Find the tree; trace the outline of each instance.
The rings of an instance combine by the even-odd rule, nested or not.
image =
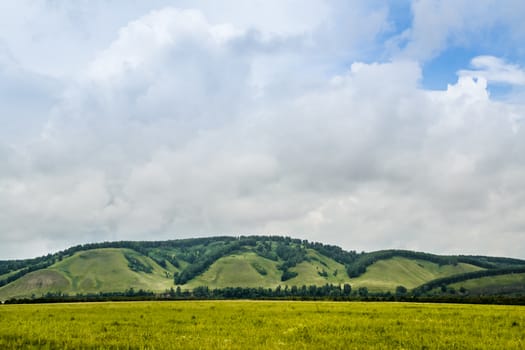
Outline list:
[[[351,285],[347,283],[346,282],[343,286],[343,294],[346,296],[350,295],[352,288],[351,290]]]
[[[199,286],[193,289],[193,295],[198,298],[205,298],[209,297],[209,290],[207,286]]]
[[[296,295],[298,294],[298,287],[295,285],[294,284],[291,288],[291,294],[295,296]]]
[[[291,271],[287,269],[283,271],[283,273],[281,277],[281,281],[283,281],[283,282],[293,278],[297,276],[298,274],[297,272]]]
[[[360,287],[358,290],[358,292],[359,296],[363,297],[367,297],[368,295],[368,291],[367,287]]]
[[[401,285],[399,285],[398,287],[397,285],[395,292],[397,296],[403,296],[407,294],[407,288]]]

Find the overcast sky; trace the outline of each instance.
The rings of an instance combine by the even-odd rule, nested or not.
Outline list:
[[[329,243],[356,251],[398,248],[448,254],[482,254],[525,258],[525,2],[521,0],[363,1],[335,0],[173,0],[19,0],[0,3],[0,259],[34,257],[82,243],[119,240],[161,240],[213,235],[276,234]]]

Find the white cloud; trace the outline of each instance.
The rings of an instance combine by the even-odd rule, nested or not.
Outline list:
[[[172,54],[177,56],[192,55],[191,51],[197,47],[202,47],[209,53],[217,50],[226,42],[234,38],[236,34],[234,28],[230,25],[210,25],[199,10],[186,10],[182,11],[171,8],[161,10],[155,11],[137,20],[130,23],[120,30],[118,39],[112,43],[110,48],[99,54],[91,66],[89,77],[95,80],[110,80],[117,79],[134,71],[146,62],[150,63],[156,56],[176,47],[181,48]]]
[[[504,83],[514,85],[525,85],[525,71],[517,65],[509,64],[499,58],[491,56],[479,56],[472,59],[471,64],[475,70],[462,70],[457,73],[461,76],[466,76],[478,78],[483,78],[489,82],[500,83]]]
[[[379,63],[356,62],[369,48],[367,43],[386,31],[386,9],[356,6],[347,27],[340,16],[329,26],[325,20],[334,15],[324,2],[311,1],[303,8],[307,21],[291,15],[295,2],[267,2],[259,18],[244,18],[241,14],[257,15],[242,5],[229,15],[215,9],[214,2],[204,2],[199,11],[162,7],[125,21],[103,48],[92,49],[88,67],[66,81],[67,87],[52,108],[42,108],[47,122],[39,137],[0,140],[0,231],[6,243],[0,250],[2,256],[11,256],[17,243],[37,238],[44,248],[16,252],[16,257],[40,254],[78,243],[118,239],[165,239],[207,234],[267,233],[284,234],[342,245],[348,249],[366,250],[397,247],[432,251],[523,256],[523,236],[525,145],[521,115],[525,115],[524,104],[492,100],[487,91],[487,82],[520,83],[520,68],[495,57],[477,57],[473,62],[474,70],[461,72],[458,81],[443,91],[427,91],[421,87],[422,61],[408,59]],[[368,24],[361,40],[354,23]],[[424,52],[431,52],[443,42],[438,37]],[[285,15],[271,16],[278,9],[285,9]],[[369,23],[362,14],[373,14]],[[25,72],[34,65],[25,62]],[[321,20],[313,16],[319,10]]]
[[[119,141],[121,152],[111,153],[111,147],[105,141],[94,156],[81,147],[76,154],[83,161],[74,164],[75,173],[53,172],[22,180],[3,192],[3,198],[13,199],[3,210],[37,218],[40,231],[59,232],[76,227],[91,228],[70,239],[82,240],[96,232],[105,232],[116,239],[172,238],[180,235],[226,233],[283,233],[341,244],[350,249],[376,249],[394,246],[443,252],[503,253],[520,256],[523,246],[517,243],[494,250],[490,238],[496,232],[517,232],[520,220],[499,221],[499,213],[514,210],[517,216],[523,210],[520,174],[525,166],[521,158],[508,155],[523,151],[523,130],[512,131],[510,117],[517,107],[491,101],[482,82],[463,77],[445,92],[426,92],[418,88],[419,66],[409,61],[386,64],[353,64],[347,74],[327,82],[317,90],[271,107],[256,108],[222,125],[195,133],[183,144],[169,143],[173,128],[160,132],[166,125],[157,120],[131,139],[121,137],[115,128],[109,134]],[[148,148],[145,158],[136,157],[136,143]],[[79,140],[67,140],[69,149],[77,149]],[[103,157],[110,157],[115,166],[106,168]],[[75,125],[88,133],[92,125]],[[16,206],[28,201],[33,198],[30,208]],[[156,140],[151,145],[148,139],[154,130]],[[83,142],[96,143],[100,140],[95,136]],[[470,245],[471,239],[477,241],[475,250]],[[213,116],[213,110],[206,110],[206,116]],[[27,235],[33,234],[29,225]]]

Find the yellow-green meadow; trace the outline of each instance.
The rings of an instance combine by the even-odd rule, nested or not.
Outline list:
[[[0,349],[253,349],[266,349],[525,349],[525,307],[519,306],[352,302],[240,301],[168,301],[162,302],[117,302],[62,304],[0,305]]]

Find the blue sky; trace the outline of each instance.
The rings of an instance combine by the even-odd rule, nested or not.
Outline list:
[[[255,0],[204,0],[102,1],[23,0],[0,3],[0,239],[0,259],[32,257],[81,243],[114,240],[174,239],[219,234],[281,234],[363,250],[400,248],[450,254],[480,254],[525,257],[525,132],[525,28],[522,24],[525,2],[514,0],[399,1]]]

